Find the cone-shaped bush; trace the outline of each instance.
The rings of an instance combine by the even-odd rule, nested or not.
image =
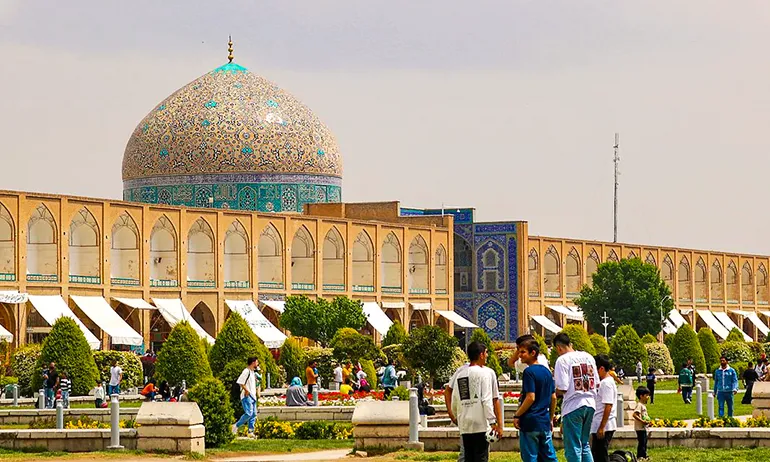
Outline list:
[[[745,340],[741,331],[736,328],[734,328],[730,330],[730,331],[727,338],[726,337],[725,342],[744,342]]]
[[[191,401],[196,402],[203,416],[205,431],[205,447],[217,447],[231,442],[235,436],[231,430],[231,426],[234,422],[233,412],[230,403],[229,393],[218,379],[211,377],[207,377],[200,380],[198,384],[189,390],[188,395]]]
[[[584,351],[594,356],[597,354],[595,348],[592,343],[586,330],[581,325],[575,324],[569,324],[563,328],[561,332],[566,333],[569,337],[574,349],[578,351]],[[554,366],[558,355],[556,348],[552,348],[549,360],[552,367]]]
[[[610,357],[613,362],[618,368],[622,368],[627,371],[631,371],[635,370],[637,362],[641,361],[643,366],[643,370],[646,370],[648,366],[648,355],[643,343],[636,332],[631,325],[624,325],[617,330],[610,343]]]
[[[671,352],[672,345],[675,337],[675,334],[666,334],[664,337],[664,343]]]
[[[286,375],[286,382],[289,383],[294,377],[298,377],[305,383],[305,368],[307,364],[307,359],[304,351],[297,340],[293,337],[288,337],[281,348],[279,359],[280,365],[284,368]]]
[[[547,357],[548,357],[548,346],[545,340],[545,338],[537,333],[534,333],[535,340],[538,342],[540,349],[541,354],[542,354]]]
[[[594,333],[589,336],[589,338],[595,350],[597,355],[603,354],[605,355],[609,355],[610,349],[609,345],[606,339],[602,336],[596,333]]]
[[[271,373],[271,385],[279,382],[279,371],[274,359],[268,348],[260,341],[243,317],[236,312],[231,312],[217,336],[209,355],[209,361],[213,375],[218,377],[228,363],[240,361],[245,368],[248,357],[254,356],[258,358],[263,376],[266,384],[266,374]]]
[[[720,345],[720,356],[725,356],[728,361],[732,363],[754,361],[755,359],[747,343],[742,341],[736,341],[730,342],[726,341]]]
[[[706,373],[706,365],[704,355],[696,334],[688,324],[685,324],[678,329],[672,342],[672,346],[670,350],[673,362],[679,367],[689,359],[692,359],[696,373]]]
[[[469,343],[471,343],[475,341],[484,344],[489,352],[487,362],[487,366],[495,371],[498,377],[503,373],[501,364],[493,347],[492,342],[488,335],[484,329],[478,328],[473,331]]]
[[[52,362],[56,363],[58,372],[66,371],[72,383],[72,396],[86,396],[94,387],[99,375],[92,351],[83,333],[72,318],[62,316],[54,324],[49,335],[45,338],[37,364],[37,372],[33,377],[34,390],[42,388],[42,377],[39,371],[46,367]]]
[[[706,366],[706,371],[714,371],[719,365],[719,348],[715,337],[712,330],[707,327],[703,327],[698,332],[697,337],[703,353]],[[684,364],[674,364],[678,371]]]
[[[645,344],[657,343],[658,341],[656,337],[649,333],[646,333],[641,339],[642,343]]]
[[[382,341],[382,346],[383,348],[390,345],[398,344],[402,344],[407,337],[407,333],[399,321],[395,321],[389,329]]]
[[[648,356],[648,365],[657,371],[660,370],[665,374],[672,374],[675,370],[668,348],[664,344],[656,343],[648,343],[643,345],[647,352]]]
[[[179,386],[184,379],[188,388],[193,386],[204,378],[211,377],[212,373],[202,345],[198,335],[188,322],[182,321],[173,328],[158,354],[156,365],[156,374],[160,381],[168,381],[171,386]]]

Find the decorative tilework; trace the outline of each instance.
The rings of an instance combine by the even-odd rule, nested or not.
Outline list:
[[[518,244],[515,235],[508,237],[508,294],[509,298],[508,303],[508,315],[509,320],[508,333],[508,340],[513,340],[519,336],[518,325],[518,318],[519,314],[518,309]]]
[[[491,291],[499,291],[505,289],[505,282],[503,279],[505,276],[505,265],[506,261],[504,248],[498,243],[488,238],[482,245],[476,247],[476,267],[477,277],[476,281],[478,290]],[[496,272],[496,283],[495,287],[486,287],[486,274],[491,271]],[[492,265],[488,265],[487,259],[494,254],[494,261]],[[493,252],[487,256],[489,250]]]
[[[502,340],[506,339],[506,310],[498,301],[489,299],[479,307],[477,315],[478,325],[484,328],[492,340]]]
[[[514,222],[507,222],[505,223],[497,223],[475,224],[474,227],[474,232],[482,234],[515,234],[516,231]]]
[[[467,319],[475,322],[476,317],[475,316],[474,304],[472,299],[461,299],[455,298],[455,311],[459,314]]]

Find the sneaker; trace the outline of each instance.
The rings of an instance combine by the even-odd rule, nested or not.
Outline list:
[[[238,429],[237,425],[233,424],[231,428],[232,432],[232,433],[237,435],[238,431]]]
[[[257,436],[253,433],[251,432],[247,434],[247,437],[251,439],[255,439],[256,437]]]

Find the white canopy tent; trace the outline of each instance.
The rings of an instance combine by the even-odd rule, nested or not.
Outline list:
[[[457,326],[464,328],[478,328],[478,326],[472,322],[463,317],[457,313],[453,311],[449,311],[435,310],[435,314],[436,313],[448,320],[452,322]]]
[[[739,315],[749,319],[752,323],[763,335],[767,336],[770,331],[770,328],[762,322],[755,312],[751,312],[739,310],[733,310],[733,312]]]
[[[182,321],[188,321],[200,337],[204,339],[211,344],[214,345],[214,338],[205,331],[195,320],[185,307],[180,299],[173,299],[153,298],[153,301],[157,307],[160,313],[172,328]]]
[[[707,325],[717,335],[724,341],[727,337],[729,332],[719,321],[714,315],[713,313],[707,310],[697,310],[698,315]]]
[[[541,315],[533,315],[532,319],[546,329],[555,334],[559,333],[561,330],[561,328],[545,316]]]
[[[380,335],[385,336],[390,328],[393,324],[393,322],[385,313],[376,302],[363,302],[363,311],[367,318],[367,321]]]
[[[11,333],[2,326],[0,324],[0,340],[5,341],[9,343],[12,343],[14,337],[12,333]]]
[[[663,330],[665,334],[671,334],[676,333],[677,329],[671,322],[669,319],[665,319],[664,322]]]
[[[144,300],[139,298],[140,299],[134,298],[127,298],[113,297],[113,300],[117,301],[121,303],[134,309],[147,310],[156,310],[157,308],[151,305]]]
[[[262,300],[261,302],[268,307],[278,312],[279,313],[283,313],[285,309],[285,301],[266,300]]]
[[[287,337],[262,314],[252,300],[226,300],[225,302],[231,310],[238,313],[244,318],[258,338],[260,338],[268,348],[280,348],[284,343]]]
[[[714,315],[722,324],[729,332],[733,329],[737,329],[741,332],[743,336],[745,341],[749,342],[753,341],[752,337],[745,333],[740,327],[736,325],[730,317],[728,313],[718,311],[713,313]]]
[[[406,307],[405,302],[382,302],[382,308],[385,309],[402,309]]]
[[[431,303],[429,302],[411,302],[410,304],[413,310],[418,311],[429,311],[431,308]]]
[[[584,317],[582,313],[576,310],[571,309],[565,306],[557,305],[545,305],[549,308],[558,313],[565,315],[567,319],[578,321],[584,321]]]
[[[687,321],[680,313],[677,309],[672,309],[669,314],[668,318],[671,322],[677,329],[688,323]]]
[[[143,344],[143,337],[138,333],[118,315],[103,297],[95,296],[74,296],[73,294],[72,298],[84,314],[90,318],[96,325],[110,336],[112,344],[139,346]]]
[[[96,337],[75,315],[60,295],[42,295],[40,296],[30,295],[29,300],[40,315],[51,327],[60,317],[65,316],[74,320],[83,333],[90,347],[95,350],[100,348],[101,342]]]

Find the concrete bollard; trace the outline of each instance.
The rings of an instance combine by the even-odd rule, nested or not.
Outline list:
[[[419,442],[419,411],[417,389],[415,388],[409,388],[409,443],[415,443]]]
[[[268,372],[266,375],[266,389],[270,389],[271,387],[271,374]]]
[[[618,428],[624,427],[624,399],[623,394],[619,392],[616,398],[616,423]]]
[[[420,416],[420,427],[424,428],[428,428],[428,420],[427,418],[428,416],[424,414],[423,414],[421,415]]]
[[[64,422],[63,405],[62,400],[57,400],[56,407],[56,428],[60,430],[64,430]]]
[[[712,390],[708,390],[707,401],[707,411],[709,419],[713,420],[715,418],[714,411],[714,395]]]
[[[312,394],[314,406],[318,406],[319,400],[319,395],[318,386],[317,384],[314,388],[313,386],[313,392]]]
[[[110,408],[111,414],[110,418],[111,422],[111,436],[110,445],[107,449],[114,450],[124,449],[120,444],[120,413],[119,394],[112,394],[111,399]]]
[[[696,414],[701,415],[703,414],[703,407],[702,388],[700,383],[699,383],[695,385],[696,403]]]
[[[499,393],[498,400],[499,400],[500,410],[502,422],[500,422],[501,427],[504,427],[505,418],[505,414],[504,399],[503,393]]]
[[[38,409],[45,409],[46,402],[45,394],[45,390],[40,388],[38,398]]]
[[[17,384],[13,384],[12,389],[12,397],[13,401],[12,405],[15,407],[18,407],[18,386]]]

